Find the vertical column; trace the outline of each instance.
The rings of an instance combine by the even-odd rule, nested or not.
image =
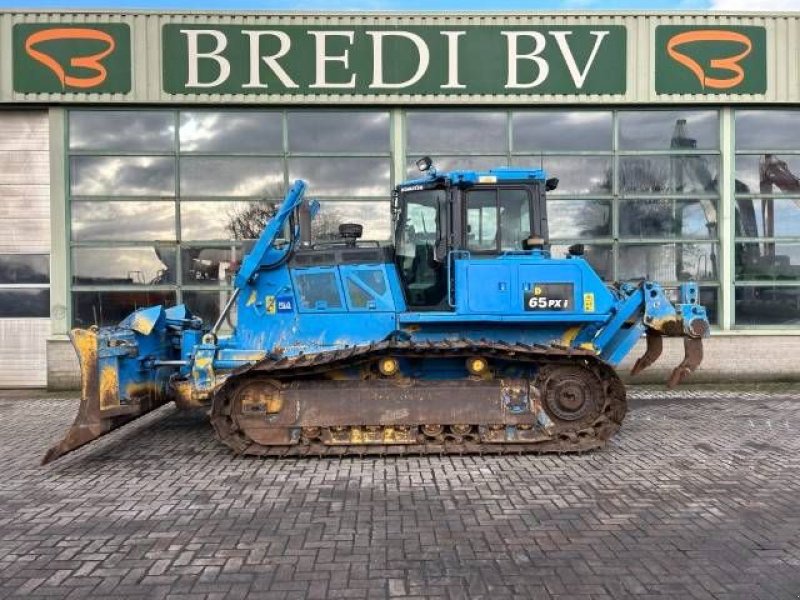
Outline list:
[[[51,255],[50,290],[51,336],[62,336],[68,333],[70,325],[70,302],[69,285],[70,277],[69,226],[66,193],[67,180],[66,175],[66,111],[62,108],[54,107],[49,109],[50,196]]]
[[[392,188],[399,183],[406,179],[406,157],[405,140],[404,111],[400,108],[393,108],[390,114],[390,137],[392,161],[392,179],[391,184]]]
[[[729,107],[723,107],[720,112],[720,141],[721,159],[719,181],[719,193],[718,223],[720,250],[720,306],[719,325],[724,330],[731,330],[734,320],[733,308],[734,288],[733,284],[734,246],[735,149],[734,110]]]

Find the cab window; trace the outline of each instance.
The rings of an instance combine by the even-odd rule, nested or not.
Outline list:
[[[523,188],[473,189],[466,193],[466,224],[467,248],[472,251],[482,252],[522,250],[522,242],[531,234],[530,199],[528,192]]]

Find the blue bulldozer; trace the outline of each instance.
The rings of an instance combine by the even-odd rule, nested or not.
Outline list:
[[[669,290],[647,279],[604,284],[576,243],[562,259],[551,256],[545,195],[559,184],[539,169],[501,168],[484,171],[437,172],[427,157],[418,161],[421,177],[396,186],[392,204],[393,244],[363,241],[361,224],[341,223],[337,239],[315,242],[310,234],[321,205],[305,196],[306,183],[296,181],[235,273],[233,292],[216,323],[205,323],[184,306],[139,308],[116,326],[74,330],[71,335],[81,366],[82,394],[77,418],[62,440],[47,452],[46,463],[172,400],[181,408],[205,407],[218,439],[239,454],[267,456],[535,452],[578,452],[600,447],[619,429],[626,412],[626,390],[615,369],[644,334],[648,348],[632,369],[638,373],[659,358],[663,336],[684,337],[685,357],[672,373],[668,385],[675,386],[699,365],[709,322],[693,281]],[[222,326],[235,310],[234,331],[222,336]]]

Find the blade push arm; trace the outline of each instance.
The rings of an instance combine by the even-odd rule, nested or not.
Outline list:
[[[296,180],[287,193],[276,214],[267,224],[252,250],[245,258],[234,280],[235,288],[241,288],[253,281],[260,268],[267,263],[267,259],[273,250],[273,245],[279,234],[284,228],[287,221],[294,211],[302,203],[306,184],[303,180]]]

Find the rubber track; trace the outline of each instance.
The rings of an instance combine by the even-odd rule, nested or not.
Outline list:
[[[233,371],[215,397],[211,417],[218,439],[241,454],[277,457],[419,456],[426,455],[581,453],[599,448],[618,430],[626,412],[625,388],[612,368],[590,351],[555,345],[510,344],[484,340],[459,340],[436,342],[415,342],[388,340],[379,343],[305,355],[264,360]],[[534,443],[494,443],[454,442],[403,444],[326,445],[317,443],[276,446],[264,446],[253,442],[236,429],[229,417],[221,413],[218,406],[239,382],[255,377],[285,380],[317,377],[329,371],[371,362],[383,356],[418,358],[441,358],[479,356],[529,364],[537,364],[540,368],[550,366],[582,365],[592,370],[606,387],[606,402],[599,415],[591,425],[577,432],[556,433],[552,439]],[[366,388],[370,381],[363,381]]]

